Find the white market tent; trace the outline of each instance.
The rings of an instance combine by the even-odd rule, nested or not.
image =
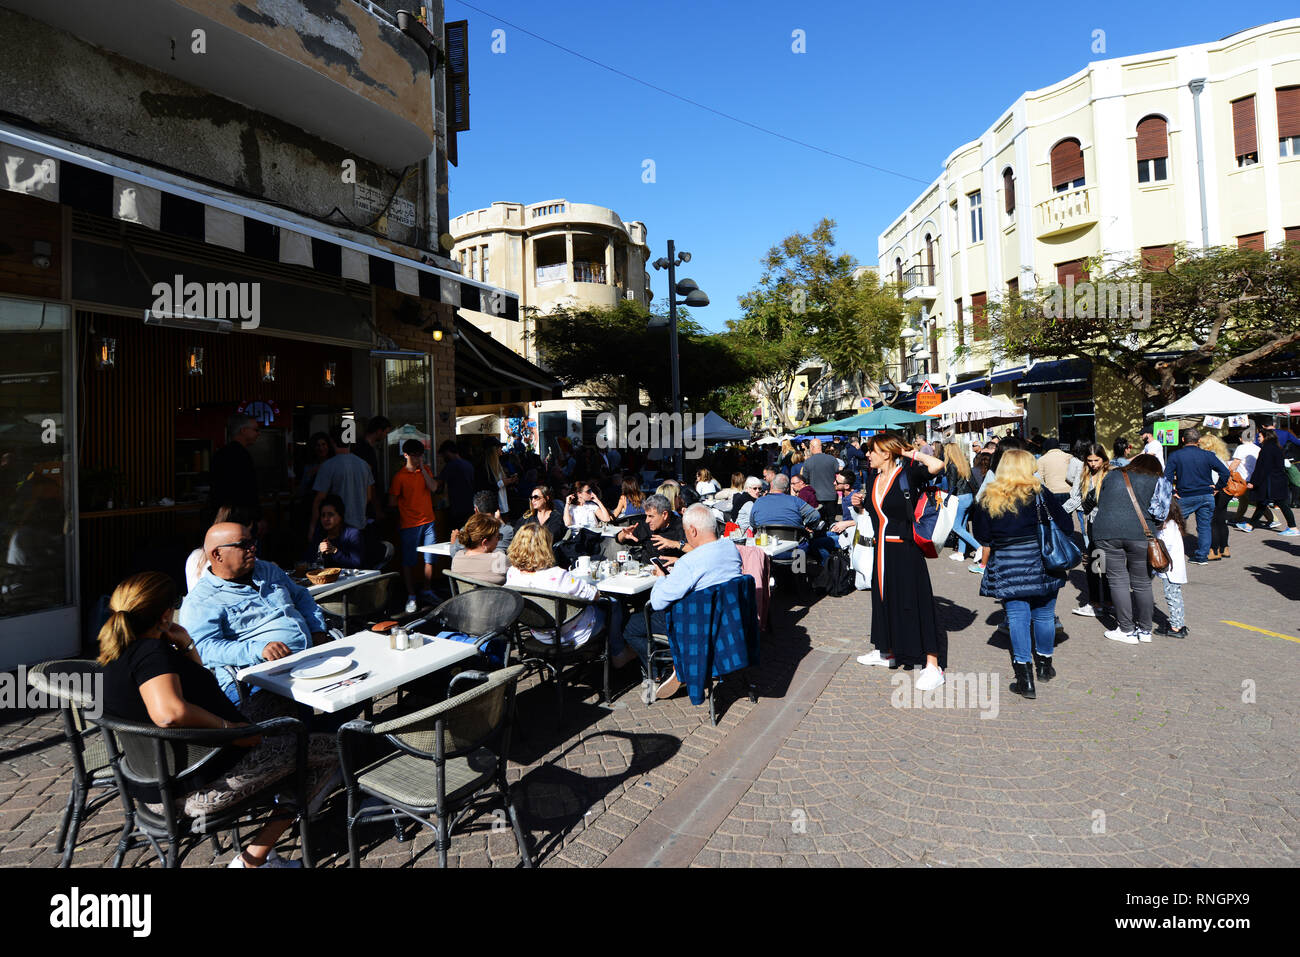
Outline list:
[[[963,420],[975,420],[1017,414],[1016,408],[1009,403],[997,398],[972,391],[963,391],[957,395],[940,403],[928,410],[926,414],[933,416]]]
[[[1268,401],[1234,389],[1218,381],[1206,380],[1182,398],[1158,410],[1147,414],[1147,418],[1169,418],[1194,417],[1208,415],[1229,415],[1246,414],[1269,415],[1288,415],[1290,410],[1288,405]]]
[[[728,441],[748,441],[751,437],[751,433],[747,430],[738,428],[730,424],[715,412],[709,410],[702,419],[697,419],[696,424],[684,432],[683,441],[723,442]]]

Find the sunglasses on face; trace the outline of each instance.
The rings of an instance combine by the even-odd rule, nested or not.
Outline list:
[[[543,500],[543,496],[534,494],[530,496],[530,501],[538,501]]]
[[[250,539],[242,539],[238,541],[215,546],[213,550],[216,551],[224,547],[234,547],[238,548],[242,551],[247,552],[257,549],[257,541]]]

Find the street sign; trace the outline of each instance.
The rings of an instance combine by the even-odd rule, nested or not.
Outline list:
[[[863,397],[858,400],[857,408],[869,410],[873,408],[873,403],[871,399],[866,397]]]
[[[935,390],[931,384],[930,380],[927,379],[924,384],[920,390],[920,392],[934,394]]]

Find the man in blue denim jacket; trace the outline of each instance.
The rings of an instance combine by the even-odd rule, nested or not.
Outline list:
[[[178,621],[191,635],[204,665],[214,669],[223,691],[233,701],[239,701],[234,681],[223,665],[241,668],[289,656],[327,638],[327,627],[323,614],[307,590],[291,581],[274,563],[256,560],[256,542],[245,535],[246,527],[233,523],[221,523],[209,529],[203,545],[211,566],[185,598]]]

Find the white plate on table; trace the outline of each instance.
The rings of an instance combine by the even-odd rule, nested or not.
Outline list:
[[[290,677],[297,679],[319,679],[338,675],[350,669],[355,663],[352,658],[345,656],[332,656],[325,659],[299,665],[290,672]]]

